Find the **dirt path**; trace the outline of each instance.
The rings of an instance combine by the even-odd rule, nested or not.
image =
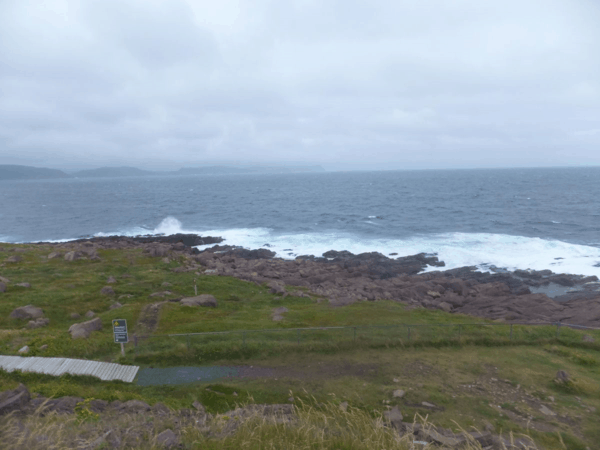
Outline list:
[[[137,322],[134,328],[134,333],[138,339],[138,343],[145,340],[157,330],[159,322],[160,307],[164,304],[169,302],[167,301],[161,301],[163,302],[154,303],[143,307]]]

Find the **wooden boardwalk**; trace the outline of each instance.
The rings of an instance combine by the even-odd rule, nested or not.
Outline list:
[[[4,356],[0,356],[0,367],[10,372],[14,370],[19,369],[25,372],[34,372],[47,374],[55,376],[59,376],[65,373],[69,373],[75,375],[90,375],[95,376],[104,381],[117,380],[121,380],[125,382],[133,382],[139,369],[139,366],[120,365],[115,363],[111,363],[95,361],[54,357],[38,357]]]

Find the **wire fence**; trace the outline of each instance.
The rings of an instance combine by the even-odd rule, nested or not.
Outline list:
[[[521,342],[530,342],[557,339],[564,342],[600,342],[600,329],[573,324],[543,322],[545,323],[467,323],[445,324],[404,324],[293,328],[262,329],[254,330],[233,330],[195,333],[156,335],[140,337],[134,334],[133,339],[136,356],[141,350],[158,351],[167,350],[175,345],[181,345],[181,339],[185,338],[188,351],[195,347],[203,347],[219,345],[240,345],[244,347],[254,344],[267,345],[296,344],[332,344],[347,342],[371,345],[391,343],[404,343],[408,344],[417,342],[464,341],[480,339]]]

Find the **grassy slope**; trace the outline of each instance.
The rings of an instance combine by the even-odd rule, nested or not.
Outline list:
[[[291,394],[306,401],[345,401],[366,411],[385,408],[384,400],[400,406],[406,419],[417,413],[428,414],[434,423],[455,429],[455,424],[480,427],[486,419],[505,431],[525,432],[525,427],[510,418],[511,409],[534,416],[562,434],[569,448],[593,448],[600,439],[600,357],[597,345],[580,345],[581,334],[572,330],[560,330],[567,346],[552,341],[531,345],[507,345],[508,327],[480,330],[463,330],[463,345],[441,341],[424,347],[414,346],[416,338],[433,338],[433,330],[411,330],[413,343],[408,342],[405,329],[359,331],[356,344],[351,341],[351,330],[302,334],[302,345],[296,345],[296,332],[247,336],[247,345],[242,347],[240,335],[193,339],[191,352],[181,338],[152,339],[140,347],[134,362],[142,367],[213,364],[222,365],[239,364],[286,368],[286,376],[265,380],[236,380],[227,383],[144,387],[122,382],[102,382],[93,377],[71,376],[54,377],[30,373],[0,371],[0,390],[11,389],[23,382],[34,392],[47,396],[73,395],[114,400],[142,399],[151,404],[160,401],[174,408],[188,408],[195,399],[202,401],[211,412],[224,412],[238,402],[252,398],[259,403],[285,403]],[[0,260],[18,253],[24,260],[0,267],[0,274],[11,281],[6,293],[0,294],[0,354],[14,354],[25,344],[31,348],[29,355],[75,357],[126,363],[134,363],[133,344],[126,344],[126,358],[120,357],[120,346],[113,342],[111,319],[127,319],[131,337],[143,306],[162,300],[148,295],[166,289],[182,296],[194,295],[194,278],[198,278],[198,293],[212,293],[219,301],[218,309],[196,309],[169,302],[162,307],[157,334],[252,329],[412,323],[482,323],[480,319],[421,309],[406,310],[403,304],[390,301],[366,302],[334,309],[314,298],[288,297],[284,299],[268,293],[268,288],[232,278],[170,272],[179,262],[165,263],[136,251],[100,250],[101,261],[66,262],[61,259],[46,260],[50,247],[5,244]],[[577,425],[563,423],[557,418],[548,418],[523,404],[503,400],[520,397],[516,394],[499,395],[491,386],[491,378],[511,380],[512,392],[525,391],[548,404],[547,396],[555,397],[554,410],[577,421]],[[73,311],[83,315],[91,309],[103,320],[103,331],[93,333],[89,340],[72,340],[67,331],[71,324],[87,319],[70,320]],[[14,308],[30,304],[41,307],[51,323],[46,328],[28,330],[24,322],[7,318]],[[566,369],[576,382],[568,391],[551,382],[558,369]],[[530,333],[552,338],[554,329],[514,329],[514,339],[526,339]],[[557,434],[530,431],[531,435],[549,448],[559,446]],[[114,299],[99,293],[109,275],[117,277]],[[271,321],[271,310],[280,305],[290,309],[281,323]],[[422,408],[405,405],[429,401],[444,407],[444,411],[429,412]],[[456,329],[438,329],[437,337],[456,337]],[[109,311],[109,306],[125,293],[133,296],[119,300],[123,308]],[[407,390],[405,400],[392,399],[393,389]],[[481,390],[460,387],[480,380],[486,386]],[[28,248],[28,253],[7,252],[14,247]],[[31,289],[13,286],[19,282],[31,282]],[[205,390],[207,386],[226,395],[218,395]],[[468,345],[469,335],[475,343],[488,345]],[[165,280],[173,285],[167,288],[160,286]],[[596,412],[587,412],[586,406],[596,407]],[[38,350],[43,343],[49,346],[45,351]],[[500,400],[505,411],[496,407]]]

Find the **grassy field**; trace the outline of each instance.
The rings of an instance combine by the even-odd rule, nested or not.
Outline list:
[[[407,309],[405,305],[394,301],[365,302],[334,308],[316,296],[283,298],[269,293],[269,288],[229,277],[171,272],[183,262],[183,257],[167,263],[134,250],[99,250],[100,261],[45,259],[53,248],[33,245],[3,245],[0,261],[17,254],[23,261],[0,265],[0,275],[11,280],[5,293],[0,294],[0,354],[13,355],[24,345],[30,346],[29,356],[62,356],[158,367],[221,365],[243,365],[272,368],[278,376],[261,379],[237,379],[213,384],[199,383],[175,386],[141,386],[131,383],[101,381],[93,377],[64,375],[60,377],[0,370],[0,390],[13,389],[22,381],[31,391],[52,398],[68,395],[108,400],[142,399],[151,405],[159,401],[174,409],[187,408],[198,399],[212,414],[232,410],[236,403],[287,403],[291,395],[296,405],[306,405],[306,411],[320,404],[336,405],[347,400],[361,424],[368,418],[375,419],[389,406],[398,405],[407,422],[419,415],[446,428],[481,428],[489,421],[498,431],[530,434],[543,448],[600,449],[600,333],[585,332],[597,339],[595,343],[582,342],[583,332],[562,327],[556,340],[556,327],[514,327],[511,341],[509,324],[442,327],[437,325],[493,323],[482,319],[423,309]],[[282,331],[237,333],[192,337],[188,345],[186,337],[159,337],[140,342],[136,352],[131,336],[144,331],[137,326],[143,308],[151,303],[183,296],[194,296],[194,279],[199,293],[213,294],[218,300],[218,308],[193,308],[170,302],[162,305],[154,335],[271,329]],[[103,329],[87,339],[73,340],[67,330],[72,324],[89,319],[70,319],[71,312],[83,315],[90,310],[102,319]],[[46,328],[26,329],[26,322],[8,318],[12,309],[29,304],[40,307],[51,321]],[[396,447],[361,443],[350,433],[347,442],[315,441],[315,446],[286,448],[411,448],[396,441]],[[113,342],[111,319],[127,319],[130,341],[122,358],[119,345]],[[340,326],[361,327],[376,325],[397,325],[389,328],[361,328],[336,330],[299,331],[289,329]],[[558,369],[566,370],[574,381],[565,387],[552,381]],[[243,439],[202,444],[204,448],[241,447]],[[265,424],[265,438],[274,443],[287,435]],[[110,275],[118,280],[112,287],[117,295],[110,297],[99,293]],[[272,309],[281,306],[289,309],[281,322],[272,322]],[[544,415],[538,407],[546,404],[556,415]],[[394,398],[391,393],[398,388],[407,392],[403,398]],[[173,295],[153,298],[149,294],[169,290]],[[411,327],[410,334],[404,324],[436,325],[429,327]],[[431,410],[420,405],[424,400],[439,407]],[[32,288],[14,287],[14,283],[29,282]],[[113,310],[108,309],[117,300],[124,306]],[[205,439],[190,434],[188,443]],[[27,250],[21,254],[9,251],[16,247]]]

